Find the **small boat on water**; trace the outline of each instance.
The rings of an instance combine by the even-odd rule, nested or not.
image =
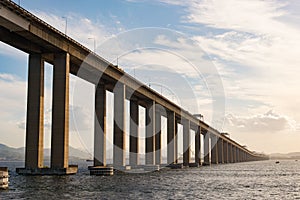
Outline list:
[[[9,177],[8,172],[8,168],[6,167],[0,167],[0,189],[8,189],[8,182],[9,184],[8,179]]]

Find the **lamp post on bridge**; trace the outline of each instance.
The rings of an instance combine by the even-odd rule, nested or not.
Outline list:
[[[96,41],[95,37],[91,37],[87,39],[92,40],[93,40],[94,48],[93,52],[96,53]]]
[[[68,21],[67,17],[62,16],[64,17],[61,18],[65,19],[65,35],[67,35],[67,31]]]
[[[199,120],[204,121],[204,116],[201,114],[194,114],[193,116],[198,118]]]

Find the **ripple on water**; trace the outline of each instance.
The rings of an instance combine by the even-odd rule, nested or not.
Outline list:
[[[72,176],[43,176],[39,177],[27,176],[19,176],[13,171],[10,172],[10,189],[7,191],[0,191],[0,195],[1,199],[39,199],[42,197],[46,199],[227,199],[300,199],[300,170],[299,166],[300,162],[288,161],[281,161],[279,166],[274,163],[274,161],[264,161],[262,162],[254,162],[202,167],[179,170],[165,170],[156,173],[138,174],[122,174],[109,177],[93,176],[89,176],[86,164],[81,165],[79,174]],[[16,163],[7,163],[12,168],[16,166]]]

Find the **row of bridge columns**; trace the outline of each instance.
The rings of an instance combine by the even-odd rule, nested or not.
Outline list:
[[[37,173],[35,174],[44,173],[38,170],[44,168],[43,154],[44,148],[44,70],[44,61],[41,54],[29,55],[28,85],[27,106],[26,133],[25,167],[25,169],[19,169],[21,173]],[[70,54],[65,53],[54,54],[53,85],[52,119],[51,136],[51,165],[50,169],[61,169],[60,173],[68,173],[69,165],[68,166],[69,134],[69,85],[70,63]],[[45,170],[49,173],[49,170]]]
[[[161,116],[164,115],[167,119],[167,164],[173,164],[178,162],[178,142],[182,142],[183,146],[183,165],[188,166],[191,161],[190,140],[195,139],[195,163],[201,166],[201,134],[204,135],[204,164],[232,163],[237,162],[249,161],[257,159],[235,145],[224,140],[183,118],[175,114],[174,111],[163,109],[167,112],[162,113],[160,108],[163,106],[158,105],[152,100],[142,100],[146,110],[146,122],[145,161],[146,165],[158,165],[162,164],[161,145]],[[41,55],[29,55],[28,91],[27,108],[26,135],[26,146],[25,173],[33,173],[44,167],[43,164],[44,106],[44,61]],[[53,87],[53,91],[51,145],[51,165],[50,169],[68,169],[69,127],[69,87],[70,57],[68,53],[54,54]],[[114,96],[113,155],[113,165],[117,167],[121,167],[126,165],[125,136],[125,109],[126,87],[123,83],[116,83],[113,92]],[[95,87],[95,99],[94,156],[94,166],[106,166],[106,86],[104,82],[100,82]],[[132,166],[139,165],[139,108],[141,100],[134,96],[130,97],[130,109],[129,164]],[[179,122],[183,127],[183,141],[178,141],[177,125]],[[195,130],[195,138],[191,138],[191,129]]]

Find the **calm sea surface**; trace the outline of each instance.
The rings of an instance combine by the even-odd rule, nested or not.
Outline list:
[[[272,161],[256,162],[218,165],[209,167],[193,168],[178,170],[163,170],[159,172],[140,174],[134,174],[128,173],[115,175],[111,177],[90,176],[87,168],[88,164],[84,163],[80,164],[79,174],[70,176],[43,176],[39,177],[29,176],[20,176],[15,173],[14,167],[24,165],[20,162],[0,163],[0,166],[9,166],[11,170],[10,173],[10,188],[6,191],[0,191],[0,199],[227,199],[278,199],[282,200],[291,199],[300,199],[300,161],[282,161],[278,164]]]

